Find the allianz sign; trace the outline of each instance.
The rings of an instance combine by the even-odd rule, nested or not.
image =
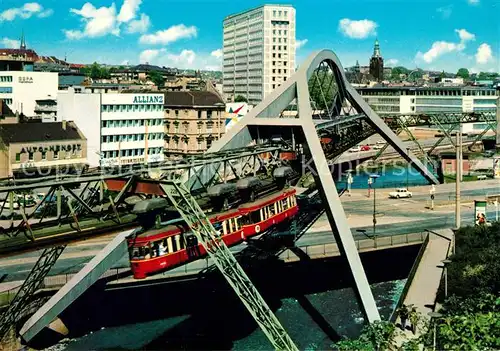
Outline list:
[[[163,95],[154,96],[150,95],[141,95],[139,96],[135,96],[133,102],[135,104],[163,104],[164,99]]]

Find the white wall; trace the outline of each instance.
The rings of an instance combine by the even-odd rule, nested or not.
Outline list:
[[[0,80],[0,87],[12,87],[12,93],[0,93],[0,99],[12,99],[12,104],[8,105],[14,112],[18,111],[23,113],[27,116],[35,116],[34,110],[37,100],[50,98],[55,99],[58,93],[58,73],[50,72],[36,72],[14,71],[5,71],[0,73],[0,77],[12,77],[12,81],[10,82]]]
[[[101,141],[101,121],[100,112],[101,114],[100,94],[75,93],[71,87],[68,91],[59,91],[57,98],[57,121],[67,120],[75,122],[78,127],[87,139],[87,157],[90,167],[97,167],[100,163]]]

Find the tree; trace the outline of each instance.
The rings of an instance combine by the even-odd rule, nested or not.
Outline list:
[[[314,109],[323,110],[327,108],[329,109],[332,107],[333,97],[336,91],[337,87],[335,82],[335,78],[331,72],[326,70],[320,70],[311,76],[308,84],[309,88],[311,103]]]
[[[150,80],[158,87],[163,87],[165,81],[161,73],[157,71],[150,71],[148,75]]]
[[[457,73],[456,76],[464,79],[468,79],[470,76],[470,74],[467,68],[460,68]]]
[[[410,71],[406,68],[401,66],[396,66],[398,67],[394,67],[391,72],[391,78],[394,80],[400,80],[400,75],[403,74],[407,75]]]
[[[234,102],[242,102],[246,103],[249,101],[246,99],[247,98],[241,95],[237,95],[235,98]]]
[[[443,70],[440,75],[440,79],[446,78],[446,74],[445,74],[444,70]]]
[[[91,65],[89,74],[90,78],[95,79],[99,79],[101,76],[101,70],[99,65],[95,62]]]

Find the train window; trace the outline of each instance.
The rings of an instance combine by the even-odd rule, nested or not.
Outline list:
[[[282,210],[281,201],[278,201],[274,204],[276,204],[278,213],[280,213],[284,210]]]
[[[137,259],[141,258],[140,253],[140,249],[137,247],[132,247],[132,249],[130,251],[130,255],[132,259]]]
[[[239,223],[238,223],[241,217],[236,217],[235,219],[234,217],[235,230],[238,231],[239,229]]]
[[[213,226],[216,231],[217,231],[217,235],[220,236],[222,235],[222,232],[223,230],[221,222],[216,222],[212,224],[214,225]]]
[[[272,207],[274,208],[274,212],[275,214],[280,213],[278,206],[278,205],[277,201]]]
[[[174,252],[178,251],[178,246],[177,241],[176,239],[175,241],[176,237],[170,237],[172,240],[171,239],[172,243],[172,252]]]
[[[250,215],[248,214],[244,215],[243,214],[240,218],[239,216],[240,225],[243,226],[251,224],[251,222]]]
[[[176,240],[177,240],[179,245],[179,249],[181,249],[185,248],[185,239],[184,235],[176,235]]]
[[[250,213],[250,223],[259,223],[261,220],[260,213],[261,215],[260,211],[255,211]]]
[[[292,206],[296,206],[296,197],[293,195],[291,196]]]
[[[230,219],[227,221],[229,225],[229,233],[232,233],[234,231],[233,226],[232,219]]]
[[[284,212],[285,211],[288,209],[288,204],[287,199],[283,199],[282,201],[281,199],[281,204]]]
[[[227,227],[227,222],[226,220],[222,222],[223,230],[223,235],[227,235],[228,234]]]

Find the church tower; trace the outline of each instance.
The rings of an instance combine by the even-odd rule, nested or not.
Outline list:
[[[374,48],[374,52],[370,60],[370,64],[369,73],[379,82],[383,80],[384,76],[383,59],[380,53],[380,47],[378,39],[375,42]]]
[[[20,49],[22,50],[26,50],[26,44],[25,40],[24,29],[22,32],[20,44]]]

